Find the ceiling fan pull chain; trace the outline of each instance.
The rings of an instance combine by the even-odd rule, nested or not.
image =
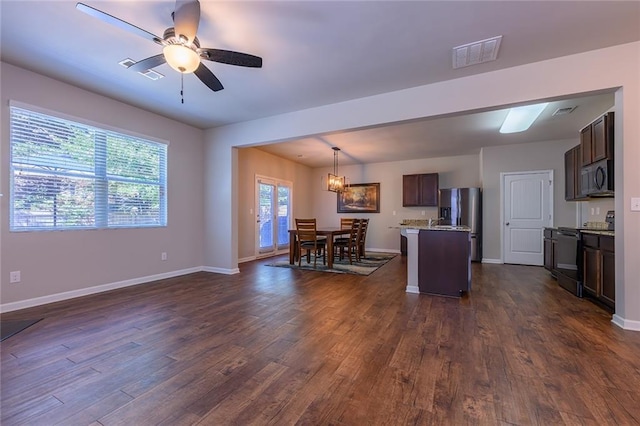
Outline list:
[[[181,92],[180,90],[181,98],[181,103],[184,104],[184,73],[181,73]]]

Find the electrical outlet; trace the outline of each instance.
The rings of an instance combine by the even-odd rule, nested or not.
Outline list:
[[[395,210],[392,212],[393,216],[397,215],[396,214],[396,211]]]
[[[600,207],[596,207],[596,215],[599,215],[600,213]]]
[[[422,210],[424,211],[421,211],[421,215],[424,215],[422,216],[426,215],[426,211]]]
[[[162,252],[161,255],[161,259],[162,261],[166,261],[167,259],[167,254],[166,252]]]
[[[631,198],[631,211],[640,211],[640,198],[637,198],[633,197],[635,198]]]
[[[19,283],[21,280],[21,272],[19,271],[13,271],[11,272],[10,273],[10,283]]]

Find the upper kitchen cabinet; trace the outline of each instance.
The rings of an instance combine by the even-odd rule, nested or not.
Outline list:
[[[437,173],[425,174],[403,175],[403,207],[422,206],[438,206],[438,188],[439,182]]]
[[[614,131],[614,112],[608,112],[581,130],[580,140],[581,138],[581,166],[586,166],[600,160],[607,159],[613,159]]]
[[[565,164],[565,201],[573,201],[584,200],[588,197],[582,195],[581,186],[581,145],[578,145],[567,151],[564,158]]]

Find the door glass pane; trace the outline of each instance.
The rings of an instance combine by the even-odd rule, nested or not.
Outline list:
[[[273,235],[274,231],[272,217],[273,219],[273,199],[275,191],[274,185],[259,183],[259,211],[258,215],[259,223],[259,246],[260,250],[273,248],[275,244]]]
[[[279,248],[289,245],[289,234],[288,232],[290,223],[290,188],[285,186],[278,186],[278,210],[277,214],[278,222],[278,235],[277,244]]]

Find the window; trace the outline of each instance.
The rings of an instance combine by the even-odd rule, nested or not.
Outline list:
[[[11,180],[10,227],[12,231],[82,229],[166,226],[166,169],[167,145],[47,115],[12,105],[10,109],[10,166]]]

